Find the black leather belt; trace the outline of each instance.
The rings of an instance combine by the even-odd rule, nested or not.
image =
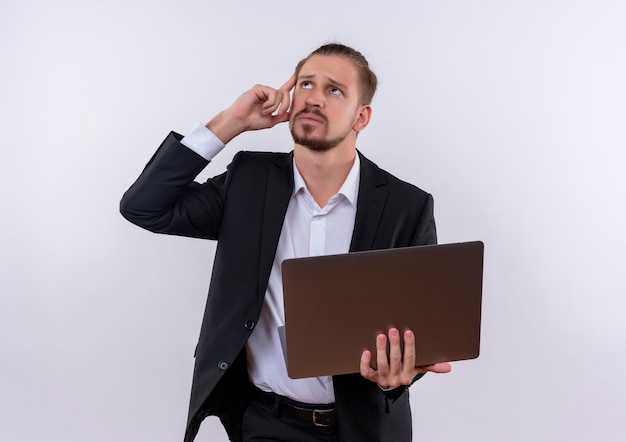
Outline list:
[[[266,406],[273,409],[277,409],[281,415],[288,416],[301,421],[306,422],[318,427],[332,427],[336,426],[336,418],[334,404],[312,405],[301,403],[276,394],[267,392],[254,388],[255,392],[254,399]]]

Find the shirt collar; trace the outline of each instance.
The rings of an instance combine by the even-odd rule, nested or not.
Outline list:
[[[354,162],[345,180],[337,193],[339,195],[343,195],[352,205],[356,207],[359,187],[360,167],[360,161],[359,154],[356,153]],[[294,190],[292,194],[292,197],[304,188],[308,192],[305,182],[298,169],[295,162],[295,157],[293,160],[294,182]]]

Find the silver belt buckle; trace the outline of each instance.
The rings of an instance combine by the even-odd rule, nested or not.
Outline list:
[[[314,409],[312,415],[313,424],[318,427],[329,427],[333,425],[319,421],[320,417],[321,416],[322,416],[326,413],[332,413],[335,409],[323,410]]]

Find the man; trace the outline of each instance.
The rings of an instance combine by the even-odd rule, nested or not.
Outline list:
[[[295,380],[288,378],[277,330],[284,322],[280,263],[286,258],[436,243],[432,196],[384,172],[356,151],[356,137],[369,123],[372,112],[370,104],[378,83],[365,58],[354,49],[338,44],[324,45],[300,62],[291,78],[279,89],[257,85],[237,99],[233,105],[218,114],[205,126],[197,125],[185,138],[171,132],[121,202],[121,212],[128,220],[151,231],[218,240],[211,283],[198,345],[185,441],[192,441],[206,415],[218,415],[232,441],[407,441],[411,439],[411,419],[407,387],[427,371],[449,372],[449,363],[416,368],[413,332],[393,329],[377,337],[375,353],[366,349],[361,357],[361,374]],[[242,132],[269,128],[288,121],[295,145],[291,154],[239,152],[226,172],[200,185],[192,180],[227,143]],[[371,358],[376,358],[378,370],[370,368]],[[405,345],[404,355],[400,349],[401,338]]]

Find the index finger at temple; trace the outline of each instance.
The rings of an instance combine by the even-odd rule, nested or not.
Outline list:
[[[287,113],[290,107],[291,98],[290,93],[291,89],[294,87],[296,79],[296,74],[294,73],[287,82],[283,84],[279,90],[282,92],[282,97],[281,104],[279,110],[279,114],[283,114]]]
[[[296,73],[294,72],[291,76],[280,88],[282,90],[289,92],[295,86],[296,82]]]

